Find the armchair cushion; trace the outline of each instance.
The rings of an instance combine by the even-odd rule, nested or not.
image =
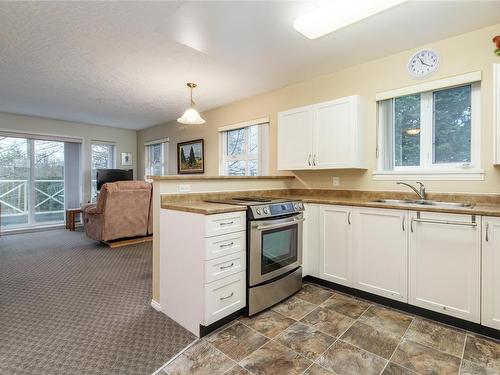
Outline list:
[[[151,198],[151,184],[143,181],[121,181],[117,182],[104,184],[100,192],[97,204],[93,205],[88,205],[83,209],[85,230],[88,236],[99,241],[107,241],[122,238],[139,236],[148,234],[148,222]]]

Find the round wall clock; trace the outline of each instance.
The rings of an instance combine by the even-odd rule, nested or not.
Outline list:
[[[416,78],[423,78],[428,76],[437,70],[439,59],[437,53],[433,51],[429,50],[421,50],[414,54],[411,58],[408,64],[407,68],[410,75]]]

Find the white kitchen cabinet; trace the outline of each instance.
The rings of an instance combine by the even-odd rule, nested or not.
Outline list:
[[[211,215],[207,215],[173,210],[160,209],[160,230],[162,234],[160,238],[160,299],[161,311],[197,336],[200,336],[200,326],[207,326],[245,307],[246,303],[246,213],[242,211]]]
[[[500,218],[487,217],[483,217],[482,261],[482,297],[481,320],[481,324],[496,329],[500,329]]]
[[[319,209],[319,264],[318,277],[325,280],[348,286],[352,286],[352,268],[351,264],[352,260],[351,252],[352,232],[351,218],[352,214],[352,208],[350,207],[331,205],[321,205]]]
[[[407,303],[408,234],[408,211],[387,209],[369,208],[355,208],[352,215],[353,239],[352,263],[353,267],[353,287],[368,292]]]
[[[500,162],[500,63],[495,63],[497,64],[493,64],[493,113],[494,135],[494,164],[499,166]]]
[[[310,276],[319,277],[319,205],[315,204],[305,204],[305,209],[303,213],[305,220],[303,227],[303,247],[302,258],[303,276],[311,275]]]
[[[316,119],[314,132],[313,155],[313,168],[318,169],[353,168],[364,168],[364,150],[363,146],[364,128],[364,123],[362,100],[360,96],[351,96],[315,105]]]
[[[357,168],[365,168],[364,151],[365,121],[363,99],[356,95],[281,112],[278,115],[278,170]]]
[[[278,139],[277,143],[278,153],[278,169],[283,170],[294,170],[307,169],[311,167],[312,163],[313,135],[314,111],[312,105],[278,113]]]
[[[424,308],[474,322],[479,323],[480,319],[481,248],[481,218],[468,215],[422,212],[410,212],[409,265],[409,304]]]

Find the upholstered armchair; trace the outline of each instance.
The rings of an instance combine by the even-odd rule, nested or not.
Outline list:
[[[107,241],[124,238],[142,236],[147,235],[152,226],[151,222],[150,213],[152,190],[152,184],[142,181],[120,181],[112,183],[106,183],[102,187],[96,204],[82,206],[84,225],[87,236],[97,241]]]

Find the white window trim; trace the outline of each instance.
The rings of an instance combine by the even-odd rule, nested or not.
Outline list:
[[[225,168],[225,161],[240,160],[247,161],[245,175],[248,175],[248,160],[258,160],[258,169],[257,176],[268,175],[268,170],[269,122],[269,117],[265,117],[257,119],[235,124],[224,126],[218,128],[219,136],[219,175],[223,176],[227,175]],[[237,156],[229,156],[224,153],[227,147],[227,141],[226,132],[228,131],[251,127],[251,126],[259,125],[259,145],[257,154],[248,155],[248,152]],[[245,147],[249,148],[248,135],[248,131],[245,131]]]
[[[110,168],[108,165],[108,168],[113,169],[117,168],[117,154],[118,156],[117,146],[116,142],[108,141],[95,140],[91,140],[90,151],[90,161],[91,165],[90,172],[90,191],[92,196],[93,180],[92,170],[94,169],[92,163],[93,156],[92,147],[94,145],[106,145],[113,146],[113,149],[111,165]],[[95,197],[91,197],[92,201]]]
[[[169,142],[169,138],[164,138],[156,140],[144,142],[144,168],[145,178],[153,175],[152,172],[151,166],[149,162],[149,157],[148,150],[149,146],[161,144],[163,145],[162,154],[163,161],[162,164],[162,175],[168,175],[168,160]]]
[[[379,150],[385,150],[384,137],[384,129],[377,123],[377,171],[371,174],[374,180],[385,180],[389,181],[400,180],[435,180],[448,181],[471,180],[485,180],[485,171],[481,167],[480,153],[481,135],[481,124],[480,113],[481,109],[480,96],[480,81],[477,81],[477,74],[465,75],[458,78],[439,80],[442,84],[459,83],[438,88],[434,83],[430,91],[420,92],[422,96],[421,107],[421,116],[422,122],[428,125],[421,125],[421,159],[423,166],[396,167],[392,170],[385,170],[384,155],[380,155]],[[432,164],[432,150],[428,150],[432,142],[432,132],[428,132],[432,127],[432,110],[428,110],[432,103],[433,91],[471,84],[471,162],[467,164],[460,163],[442,164]],[[406,91],[404,95],[416,94],[415,87],[431,87],[428,83],[412,86],[412,90]],[[377,100],[384,100],[394,98],[383,94],[377,94]],[[464,77],[474,78],[474,82],[466,82]],[[392,92],[402,92],[403,88]]]

